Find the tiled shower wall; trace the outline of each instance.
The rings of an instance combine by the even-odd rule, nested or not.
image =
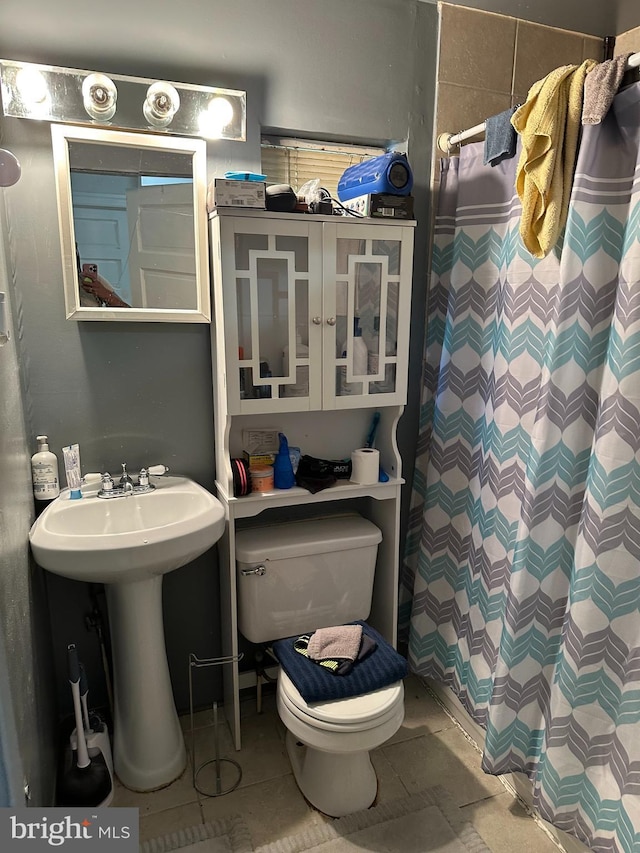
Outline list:
[[[603,61],[603,41],[599,38],[474,9],[440,3],[440,43],[437,79],[436,140],[443,132],[456,133],[483,122],[487,118],[525,101],[531,85],[557,67],[566,64],[579,64],[588,58]],[[435,161],[443,155],[434,145]]]
[[[616,55],[631,52],[640,52],[640,26],[639,26],[620,35],[616,39],[615,48],[614,52]]]

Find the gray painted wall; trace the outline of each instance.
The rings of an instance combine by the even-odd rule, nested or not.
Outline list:
[[[620,34],[640,26],[640,7],[637,0],[617,0],[616,34]]]
[[[3,208],[18,185],[0,191],[0,292],[7,294],[11,338],[0,350],[0,486],[0,628],[2,635],[0,652],[7,655],[0,668],[8,677],[1,690],[2,739],[17,735],[18,757],[10,762],[12,802],[22,806],[21,793],[24,779],[28,780],[34,805],[47,805],[52,803],[56,738],[52,659],[50,652],[49,622],[42,570],[30,560],[27,533],[33,520],[33,505],[30,483],[30,451],[26,431],[19,378],[17,336],[12,315],[20,310],[9,296],[5,246],[8,230]],[[12,758],[15,750],[5,741],[2,753]]]
[[[185,82],[226,85],[249,84],[253,120],[270,127],[386,141],[406,132],[415,44],[416,0],[272,0],[268,4],[258,0],[180,0],[109,1],[108,10],[96,0],[4,0],[0,6],[0,56],[149,77],[167,77]]]

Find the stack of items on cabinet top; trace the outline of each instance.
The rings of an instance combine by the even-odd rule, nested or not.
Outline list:
[[[275,486],[274,479],[274,463],[280,448],[279,430],[275,429],[242,429],[243,459],[248,470],[251,491],[261,493],[273,490]],[[292,472],[295,477],[300,457],[300,448],[289,448]]]
[[[218,208],[254,209],[285,213],[295,212],[316,214],[413,220],[414,212],[412,191],[413,177],[406,155],[398,152],[389,152],[347,168],[340,179],[337,189],[338,199],[333,198],[328,190],[320,186],[320,179],[308,181],[297,191],[287,184],[267,184],[267,175],[250,172],[227,172],[223,178],[215,177],[209,184],[207,194],[207,212],[211,213]]]

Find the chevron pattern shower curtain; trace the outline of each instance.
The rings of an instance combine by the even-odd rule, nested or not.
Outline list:
[[[494,775],[519,770],[531,778],[536,807],[543,817],[599,851],[640,852],[640,84],[618,95],[604,124],[584,128],[564,239],[551,256],[537,261],[524,249],[518,234],[520,207],[514,192],[516,157],[494,168],[482,166],[482,143],[463,147],[459,158],[444,161],[433,258],[424,377],[421,435],[403,577],[402,613],[407,623],[411,669],[449,685],[475,720],[487,730],[483,768]]]

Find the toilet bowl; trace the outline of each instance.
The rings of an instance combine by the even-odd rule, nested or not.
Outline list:
[[[404,687],[401,681],[368,693],[349,698],[315,703],[307,703],[282,668],[278,675],[277,706],[280,717],[287,730],[286,747],[298,787],[309,802],[322,812],[332,817],[341,817],[371,806],[377,794],[377,778],[368,752],[383,744],[400,728],[404,718]]]

